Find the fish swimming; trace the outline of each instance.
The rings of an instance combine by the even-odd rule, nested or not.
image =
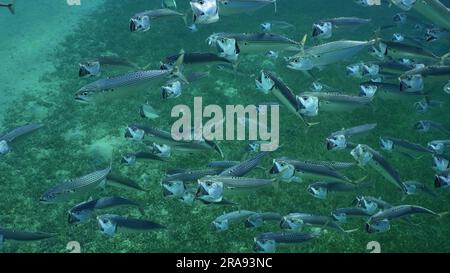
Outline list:
[[[48,190],[41,196],[40,201],[43,203],[57,203],[69,199],[75,195],[75,194],[88,192],[96,188],[105,186],[106,181],[106,177],[111,171],[111,166],[80,177],[72,179],[67,179],[55,186]]]
[[[435,178],[434,184],[436,188],[449,188],[450,186],[450,171],[446,171],[446,172],[436,175]]]
[[[392,59],[411,59],[417,61],[421,61],[429,63],[433,63],[440,62],[447,54],[441,57],[440,57],[429,51],[421,47],[416,46],[404,43],[388,41],[381,41],[379,45],[378,53],[380,57],[389,57]]]
[[[420,157],[421,155],[426,154],[431,154],[434,152],[433,151],[427,148],[415,143],[402,139],[386,137],[380,137],[380,144],[382,149],[388,151],[396,150],[402,154],[403,154],[416,159]]]
[[[175,150],[186,152],[197,152],[208,151],[213,150],[217,152],[223,157],[223,154],[220,148],[215,142],[204,140],[183,141],[183,140],[178,141],[173,138],[171,133],[158,128],[153,127],[149,127],[137,124],[130,124],[126,130],[125,137],[141,141],[145,138],[150,140],[156,143],[165,144],[171,146]]]
[[[411,1],[395,0],[391,0],[391,2],[400,8],[405,11],[410,11],[412,10],[418,13],[424,17],[428,20],[446,29],[450,29],[450,9],[448,8],[442,3],[438,0],[425,0],[417,1],[415,0]]]
[[[0,7],[4,7],[9,8],[7,9],[11,12],[10,13],[14,15],[15,13],[15,0],[11,1],[13,2],[7,4],[7,3],[0,2]]]
[[[356,41],[344,40],[342,41],[337,41],[319,45],[306,49],[294,56],[287,58],[288,64],[288,68],[295,70],[306,71],[311,70],[314,68],[322,68],[330,64],[344,61],[349,59],[366,48],[375,44],[376,40],[366,41]]]
[[[274,221],[279,222],[284,217],[280,214],[275,212],[267,212],[263,213],[255,213],[246,218],[245,227],[250,228],[256,228],[261,226],[267,221]]]
[[[271,32],[275,29],[279,29],[282,30],[286,29],[295,28],[295,26],[289,23],[284,21],[272,20],[270,21],[266,21],[260,24],[261,30],[265,32]]]
[[[263,233],[258,235],[254,240],[255,242],[253,248],[254,252],[267,253],[274,253],[276,250],[276,244],[293,244],[305,242],[315,238],[319,236],[320,234],[316,232],[311,233],[301,232],[269,232],[267,233]]]
[[[304,114],[314,115],[310,113],[317,113],[318,109],[318,101],[306,105],[307,99],[302,100],[294,95],[293,91],[278,77],[274,73],[267,71],[262,70],[259,76],[255,81],[257,88],[263,92],[267,92],[271,91],[283,105],[287,107],[289,111],[295,115],[303,122],[308,126],[314,125],[318,123],[311,123],[307,122],[304,118]],[[300,105],[300,101],[304,101],[304,104]]]
[[[448,140],[435,140],[428,142],[427,147],[429,149],[434,151],[435,153],[440,155],[445,153],[446,148],[450,148],[450,139],[446,139]]]
[[[348,139],[357,135],[361,135],[366,133],[376,128],[378,123],[371,123],[367,124],[360,125],[345,129],[346,128],[334,132],[329,135],[326,139],[327,150],[341,150],[346,148],[349,144]]]
[[[266,6],[270,4],[274,4],[275,12],[277,11],[277,0],[217,0],[220,15],[231,15],[245,13],[251,13]]]
[[[436,193],[433,192],[426,184],[415,181],[405,181],[404,183],[403,181],[405,192],[408,195],[416,195],[422,192],[427,194],[433,197],[437,197]]]
[[[47,233],[43,232],[33,232],[14,230],[15,229],[0,228],[0,249],[1,249],[5,240],[26,241],[36,241],[48,239],[56,236],[56,234]]]
[[[382,155],[367,145],[360,144],[355,148],[351,151],[351,155],[357,160],[360,166],[364,166],[368,165],[373,168],[383,176],[387,180],[393,184],[397,187],[404,193],[404,186],[401,180],[398,172]]]
[[[10,131],[0,134],[0,155],[4,155],[10,152],[10,149],[9,144],[18,138],[33,132],[45,126],[42,124],[28,124],[26,125],[20,126]]]
[[[176,17],[180,17],[184,18],[185,15],[176,11],[169,9],[165,8],[161,9],[150,10],[142,12],[136,14],[130,19],[129,28],[131,32],[138,32],[136,31],[145,32],[151,29],[151,20],[161,18]]]
[[[330,112],[339,111],[350,111],[358,107],[363,107],[367,106],[372,102],[373,98],[369,97],[354,96],[341,93],[333,92],[303,92],[298,95],[301,97],[305,96],[307,97],[314,96],[318,98],[319,102],[319,111],[332,111]],[[304,107],[301,101],[301,107]]]
[[[313,28],[312,37],[318,37],[327,39],[331,38],[333,29],[335,27],[354,26],[358,26],[370,23],[372,19],[367,19],[355,17],[339,17],[335,18],[321,19],[313,24]]]
[[[245,175],[255,168],[262,160],[265,157],[270,153],[267,152],[260,152],[260,153],[253,157],[230,167],[226,169],[218,175],[220,176],[235,177],[240,177]]]
[[[183,64],[193,65],[198,64],[202,65],[215,64],[223,64],[225,63],[232,64],[232,62],[225,58],[221,57],[214,53],[202,52],[184,53]],[[161,63],[161,69],[171,69],[175,65],[177,61],[180,56],[180,54],[170,56],[166,57]]]
[[[334,210],[331,214],[332,217],[334,221],[341,222],[346,222],[348,218],[348,216],[369,216],[371,215],[366,209],[358,207],[349,207],[345,208],[338,208]]]
[[[194,25],[192,26],[195,26],[195,24],[210,24],[215,23],[220,20],[219,14],[219,10],[217,0],[193,0],[189,2],[193,13],[193,21]]]
[[[275,174],[280,173],[285,167],[287,165],[293,166],[296,172],[298,172],[302,178],[313,179],[322,179],[326,181],[352,182],[351,180],[338,172],[334,169],[325,165],[316,164],[306,161],[293,160],[281,158],[279,159],[274,159],[272,168],[270,173]]]
[[[237,53],[265,53],[271,50],[276,51],[280,51],[296,49],[296,50],[300,49],[301,44],[285,36],[272,33],[262,32],[264,33],[216,33],[210,36],[207,40],[210,45],[217,45],[219,52],[223,52],[226,48],[221,44],[225,42],[223,39],[227,39],[233,41],[232,47],[235,48]]]
[[[79,63],[79,77],[92,76],[100,76],[103,66],[119,66],[137,69],[139,68],[137,65],[132,63],[128,60],[124,58],[117,56],[108,56],[104,55],[106,56],[101,56],[93,58],[86,59]]]
[[[122,229],[127,230],[144,232],[145,231],[149,231],[157,229],[165,229],[165,226],[152,221],[136,219],[117,215],[111,214],[106,214],[97,216],[97,221],[100,229],[103,234],[110,236],[114,236],[118,229]]]
[[[291,213],[283,217],[280,223],[280,227],[283,229],[297,230],[301,230],[304,225],[315,225],[323,227],[327,227],[335,229],[342,232],[347,232],[328,216],[324,216],[306,213]]]
[[[239,211],[235,211],[221,215],[215,219],[212,223],[216,230],[219,231],[224,231],[228,229],[231,222],[247,218],[252,215],[256,213],[255,212],[244,210],[237,210]]]
[[[323,200],[327,198],[328,193],[333,192],[346,192],[353,191],[364,188],[371,184],[370,182],[355,184],[350,183],[346,182],[340,182],[330,181],[328,182],[316,182],[309,185],[308,184],[307,190],[310,194],[319,199],[323,199]]]
[[[389,228],[389,221],[398,218],[404,217],[408,215],[421,213],[424,214],[428,214],[436,216],[440,215],[426,208],[418,206],[410,205],[399,205],[379,212],[370,217],[366,224],[366,231],[370,233],[387,231]],[[382,223],[381,227],[376,224]]]
[[[175,172],[171,172],[170,174],[167,174],[163,181],[165,182],[172,181],[192,182],[200,179],[207,176],[212,176],[220,174],[222,171],[222,169],[212,168],[213,169],[192,170],[179,170]]]
[[[71,208],[68,212],[69,217],[68,218],[68,222],[71,224],[76,224],[86,222],[94,211],[100,209],[105,209],[113,207],[122,206],[134,206],[140,208],[140,205],[134,202],[121,197],[113,197],[106,197],[94,200],[91,200],[80,203]]]
[[[418,132],[424,133],[428,132],[433,129],[434,130],[443,131],[441,132],[447,133],[449,132],[444,126],[443,124],[430,120],[420,120],[414,124],[414,129]]]
[[[432,66],[427,66],[407,71],[399,77],[402,78],[408,76],[420,74],[424,77],[437,76],[450,76],[450,66],[442,65],[430,65]]]

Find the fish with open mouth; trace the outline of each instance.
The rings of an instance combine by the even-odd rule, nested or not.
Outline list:
[[[106,197],[94,200],[89,200],[78,204],[71,208],[68,212],[68,222],[71,224],[77,224],[82,223],[87,221],[91,215],[95,210],[104,209],[120,206],[132,206],[136,207],[141,208],[141,206],[135,202],[121,197],[113,196],[115,197]]]
[[[381,58],[390,57],[388,58],[396,60],[401,59],[410,59],[426,63],[433,63],[440,62],[448,56],[448,53],[440,57],[429,51],[421,47],[400,42],[386,41],[382,41],[378,44],[378,48],[372,47],[372,53]]]
[[[97,80],[82,87],[75,93],[75,100],[79,102],[88,103],[92,102],[97,96],[95,95],[103,94],[107,97],[113,94],[131,94],[134,92],[124,92],[129,88],[133,87],[138,88],[138,84],[147,85],[151,82],[156,80],[160,80],[168,77],[172,78],[177,77],[185,81],[187,81],[179,69],[183,62],[184,56],[184,52],[182,51],[174,67],[170,70],[146,70],[126,73],[118,76]]]
[[[127,127],[125,134],[125,137],[134,140],[141,141],[145,138],[159,144],[165,144],[169,146],[174,150],[191,153],[194,152],[210,151],[213,150],[220,154],[223,158],[223,153],[219,146],[215,142],[206,140],[201,140],[186,141],[182,140],[178,141],[173,138],[171,133],[158,128],[145,126],[137,124],[132,124]]]
[[[428,132],[431,130],[436,130],[446,133],[450,132],[444,127],[444,125],[443,124],[435,121],[429,120],[420,120],[414,124],[414,128],[417,132],[424,133]]]
[[[414,93],[416,94],[422,92],[424,89],[424,80],[421,74],[416,74],[414,75],[408,75],[399,79],[400,81],[400,91],[404,93]]]
[[[332,112],[337,111],[350,111],[356,108],[368,106],[373,100],[373,98],[369,97],[355,96],[341,93],[333,92],[302,92],[299,97],[305,96],[309,97],[310,96],[314,96],[318,98],[319,102],[319,111],[330,111]]]
[[[404,185],[401,180],[398,171],[379,153],[367,145],[360,144],[351,151],[351,154],[361,167],[367,166],[367,165],[373,168],[379,173],[387,180],[393,184],[400,189],[403,193],[405,192]]]
[[[446,139],[448,140],[434,140],[427,143],[427,148],[434,151],[434,153],[440,155],[444,154],[446,149],[449,148],[450,148],[450,139]]]
[[[337,230],[341,232],[354,232],[345,230],[331,218],[327,216],[318,215],[307,213],[291,213],[285,216],[284,216],[280,223],[280,227],[283,229],[295,230],[299,231],[306,225],[319,226],[325,228],[332,228]]]
[[[161,18],[180,17],[184,20],[185,15],[176,11],[169,9],[165,8],[161,9],[150,10],[142,12],[136,14],[130,19],[129,28],[131,32],[145,32],[150,30],[152,21],[153,20]]]
[[[106,214],[97,216],[97,221],[100,229],[103,234],[110,236],[114,236],[116,232],[120,229],[143,232],[147,231],[151,231],[157,229],[165,229],[166,227],[158,223],[146,220],[136,219],[118,215],[112,214]]]
[[[399,77],[403,78],[407,76],[417,75],[421,75],[422,77],[439,76],[450,76],[450,66],[448,65],[429,65],[431,66],[427,66],[416,68],[406,72]]]
[[[436,175],[435,178],[434,184],[436,188],[446,188],[450,187],[450,171],[446,171],[446,172]]]
[[[445,93],[450,95],[450,80],[449,83],[448,83],[444,86],[443,90]]]
[[[274,94],[281,103],[288,108],[290,112],[294,114],[304,122],[308,126],[315,125],[318,123],[309,123],[304,119],[304,115],[317,115],[318,107],[318,103],[317,99],[310,104],[309,96],[299,97],[294,95],[294,92],[278,77],[274,73],[267,71],[262,70],[259,76],[255,81],[257,89],[267,93],[270,91]],[[313,94],[310,98],[316,98]],[[302,102],[302,105],[299,103]]]
[[[265,32],[271,32],[276,29],[284,30],[287,29],[293,29],[296,27],[288,22],[276,20],[272,20],[270,21],[266,21],[260,24],[261,30]]]
[[[314,37],[326,39],[331,38],[333,32],[333,28],[335,27],[354,26],[358,26],[367,24],[371,22],[371,19],[360,18],[356,17],[338,17],[336,18],[322,19],[318,21],[313,24],[313,28],[312,37]]]
[[[376,198],[371,196],[357,196],[352,203],[355,207],[364,209],[368,214],[372,215],[376,213],[377,211],[381,210],[385,210],[393,207],[393,205],[385,201],[380,198]]]
[[[442,107],[444,104],[444,102],[435,100],[432,100],[428,97],[424,97],[423,99],[415,103],[414,104],[415,109],[420,113],[424,113],[431,109],[432,108],[442,108]]]
[[[442,155],[436,154],[434,154],[433,157],[433,170],[437,171],[438,173],[442,173],[446,172],[450,170],[450,155],[446,155],[440,154]]]
[[[193,24],[210,24],[218,22],[220,18],[219,14],[219,10],[217,2],[217,0],[193,0],[189,2],[193,13]]]
[[[364,182],[356,184],[345,182],[330,181],[328,182],[316,182],[308,185],[307,190],[311,195],[319,199],[326,200],[328,193],[333,192],[348,192],[353,191],[367,187],[371,185],[371,182]]]
[[[186,183],[196,181],[204,177],[208,176],[212,176],[220,174],[223,170],[219,168],[209,168],[211,169],[191,170],[173,170],[169,171],[163,181],[163,182],[174,181],[181,181]]]
[[[108,167],[74,179],[67,179],[55,186],[48,190],[39,198],[42,203],[56,203],[61,202],[65,200],[70,199],[77,194],[89,192],[96,188],[100,187],[104,187],[108,175],[112,169],[112,165],[108,166]]]
[[[10,3],[6,3],[0,2],[0,7],[4,7],[9,8],[7,9],[11,12],[10,13],[14,15],[15,13],[15,0],[14,0]]]
[[[0,155],[4,155],[11,151],[10,150],[9,144],[11,143],[18,138],[31,133],[45,126],[42,124],[27,124],[13,129],[10,131],[0,134]]]
[[[254,242],[253,251],[260,253],[272,253],[276,252],[276,246],[279,244],[296,244],[305,242],[315,238],[321,234],[318,232],[269,232],[267,233],[263,233],[254,238]]]
[[[285,36],[272,33],[263,32],[261,33],[215,33],[208,37],[208,44],[216,46],[219,52],[224,52],[228,49],[232,49],[238,53],[262,53],[264,54],[271,50],[275,51],[296,50],[300,50],[301,44]],[[227,44],[226,41],[230,41]]]
[[[267,221],[274,221],[279,222],[284,217],[280,214],[275,212],[267,212],[263,213],[255,213],[246,218],[245,224],[245,228],[256,228],[260,227]]]
[[[369,124],[365,124],[345,129],[340,130],[332,133],[326,139],[327,150],[342,150],[350,146],[354,146],[348,142],[348,139],[357,135],[361,135],[369,132],[377,127],[377,123],[371,123]]]
[[[288,65],[287,67],[294,70],[307,71],[316,68],[322,68],[330,64],[336,63],[347,60],[354,56],[366,48],[375,44],[376,40],[366,41],[356,41],[345,40],[341,41],[336,41],[316,46],[302,50],[300,53],[291,57],[287,58]]]
[[[0,248],[1,250],[4,242],[4,241],[8,240],[23,241],[36,241],[48,239],[56,236],[58,235],[50,233],[42,232],[32,232],[15,230],[15,229],[0,228]]]
[[[232,15],[244,13],[251,13],[266,6],[270,4],[274,5],[275,12],[277,12],[277,0],[217,0],[220,15]]]
[[[436,193],[433,192],[426,184],[416,181],[405,181],[404,183],[403,181],[405,192],[408,195],[417,195],[421,193],[425,193],[433,197],[437,197]]]
[[[287,166],[291,166],[292,172],[289,174],[293,175],[298,174],[300,178],[311,179],[320,179],[326,181],[353,182],[351,180],[343,175],[333,168],[328,166],[309,162],[307,161],[292,160],[284,158],[273,159],[273,165],[270,171],[271,174],[279,174],[284,172]]]
[[[153,160],[165,162],[167,161],[167,158],[154,153],[155,152],[139,152],[135,153],[128,153],[122,156],[121,163],[126,164],[132,165],[133,164],[139,159]],[[166,147],[170,148],[170,147],[166,145]]]
[[[393,4],[405,11],[410,11],[412,10],[426,18],[428,20],[446,29],[450,29],[450,10],[442,3],[438,0],[423,0],[419,1],[415,0],[407,0],[409,1],[401,0],[390,0]]]
[[[419,144],[411,142],[407,140],[395,138],[385,137],[380,137],[380,145],[382,149],[389,152],[394,150],[408,157],[412,158],[417,159],[426,154],[432,154],[433,151]]]
[[[359,207],[349,207],[345,208],[338,208],[334,210],[331,214],[332,217],[334,221],[341,222],[346,222],[349,216],[369,216],[373,215],[369,213],[366,209]]]
[[[435,216],[439,216],[441,215],[426,208],[418,206],[412,205],[399,205],[379,212],[370,217],[366,224],[366,230],[368,233],[383,232],[387,232],[390,228],[390,220],[391,220],[407,216],[413,214],[429,214]]]
[[[229,227],[230,223],[236,221],[247,218],[252,215],[256,213],[252,211],[242,210],[238,210],[232,212],[221,215],[215,219],[212,223],[216,230],[219,231],[224,231],[229,229]]]
[[[101,56],[93,58],[86,59],[79,63],[79,77],[94,76],[100,76],[103,66],[119,66],[137,69],[140,69],[137,65],[124,58],[117,56],[112,55],[110,56],[104,55],[106,56]]]

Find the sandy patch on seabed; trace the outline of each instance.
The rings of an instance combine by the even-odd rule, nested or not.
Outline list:
[[[53,52],[59,43],[63,41],[65,36],[73,32],[78,22],[101,4],[105,0],[81,0],[81,6],[69,6],[66,0],[16,0],[16,15],[12,15],[5,9],[0,9],[0,128],[4,127],[3,120],[7,110],[16,103],[20,103],[24,95],[32,93],[34,95],[46,92],[45,86],[38,80],[45,74],[55,69],[49,57],[49,53]]]

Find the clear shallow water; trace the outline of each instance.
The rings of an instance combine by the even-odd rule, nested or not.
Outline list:
[[[27,123],[42,122],[46,125],[43,129],[14,143],[12,153],[2,157],[0,163],[0,227],[58,233],[57,237],[45,241],[29,243],[6,242],[3,249],[7,252],[65,252],[68,241],[78,241],[85,252],[252,252],[253,238],[259,233],[279,230],[278,224],[269,223],[255,230],[244,229],[242,222],[233,224],[227,232],[214,232],[211,221],[219,215],[237,208],[196,204],[190,206],[162,197],[160,182],[168,168],[200,169],[210,161],[221,159],[215,154],[175,154],[169,163],[141,162],[129,167],[118,163],[120,155],[130,151],[140,151],[144,147],[125,140],[123,136],[127,124],[137,122],[169,130],[174,120],[169,117],[173,106],[182,103],[192,106],[194,96],[203,96],[203,104],[253,104],[276,99],[270,95],[264,96],[255,89],[254,78],[250,76],[239,77],[207,67],[201,69],[211,71],[210,77],[186,87],[182,96],[173,100],[162,100],[159,86],[153,85],[132,96],[94,105],[82,105],[74,101],[73,94],[92,79],[78,79],[77,64],[84,57],[115,53],[143,66],[148,64],[156,68],[163,57],[177,53],[182,48],[186,51],[212,51],[204,40],[213,32],[258,32],[260,22],[272,19],[290,22],[297,28],[284,34],[296,40],[311,31],[311,23],[317,19],[342,16],[355,16],[373,18],[373,24],[355,29],[337,31],[333,39],[367,40],[373,37],[373,29],[390,21],[398,8],[362,8],[349,1],[279,1],[277,15],[270,6],[250,15],[222,17],[219,23],[200,27],[199,32],[191,33],[185,28],[181,19],[162,20],[155,23],[152,30],[146,33],[129,33],[128,20],[134,13],[159,6],[159,2],[111,0],[90,10],[90,15],[78,14],[84,7],[68,7],[55,1],[43,1],[50,16],[62,9],[80,18],[60,42],[54,44],[54,36],[46,36],[47,31],[37,30],[39,37],[28,35],[30,28],[43,25],[41,17],[22,15],[19,7],[31,15],[38,7],[18,5],[16,15],[10,19],[28,24],[6,24],[7,13],[1,9],[2,60],[19,44],[22,51],[33,50],[36,40],[48,41],[52,48],[37,60],[26,63],[8,62],[14,73],[2,70],[1,76],[9,80],[8,84],[0,81],[0,93],[12,98],[1,102],[3,118],[0,132]],[[343,113],[321,113],[315,120],[321,124],[306,131],[294,116],[282,108],[280,130],[282,147],[273,157],[285,156],[296,159],[336,160],[353,161],[348,152],[327,152],[324,141],[331,131],[377,121],[378,127],[360,141],[379,150],[378,136],[389,136],[406,139],[424,145],[433,139],[447,139],[449,135],[439,132],[420,134],[411,128],[418,119],[433,119],[449,127],[448,96],[442,92],[443,79],[426,80],[426,89],[433,99],[447,102],[444,107],[419,115],[412,106],[419,98],[404,97],[388,100],[377,97],[371,107]],[[114,208],[111,213],[152,220],[168,225],[169,230],[143,233],[119,233],[111,239],[100,233],[94,218],[86,224],[71,227],[67,222],[67,210],[73,205],[90,197],[56,205],[39,204],[39,197],[46,190],[67,178],[77,177],[106,166],[110,155],[114,156],[114,171],[131,178],[150,190],[145,193],[108,187],[93,193],[92,198],[119,195],[144,204],[144,215],[131,208]],[[363,229],[364,219],[355,219],[344,225],[346,229],[361,227],[358,232],[343,234],[330,230],[311,242],[278,248],[278,252],[365,252],[368,241],[379,241],[384,252],[449,252],[450,217],[439,219],[421,215],[412,217],[415,227],[395,220],[389,233],[367,234]],[[228,198],[239,204],[241,209],[265,212],[308,212],[327,215],[335,208],[349,206],[357,193],[333,193],[323,202],[306,193],[307,183],[299,184],[280,184],[278,188],[265,188],[252,193],[234,195]],[[366,175],[375,185],[358,193],[380,197],[394,204],[417,204],[439,212],[449,210],[449,192],[444,189],[437,191],[438,199],[424,195],[408,197],[403,201],[400,193],[377,173],[370,169],[365,171],[356,168],[345,173],[352,178]],[[251,55],[241,57],[240,69],[250,75],[258,73],[263,68],[275,71],[297,92],[308,90],[312,81],[301,73],[286,69],[284,60],[272,61]],[[345,65],[362,60],[374,60],[365,52],[346,62],[332,65],[323,70],[314,72],[323,83],[349,94],[358,94],[360,80],[345,77]],[[432,187],[434,178],[430,156],[413,161],[396,153],[384,154],[399,171],[403,180],[418,180]],[[227,159],[240,161],[244,156],[246,142],[221,141],[220,145]],[[139,106],[147,101],[160,111],[160,118],[153,121],[142,120],[138,114]],[[430,44],[429,49],[440,56],[450,50],[448,42]],[[49,29],[49,33],[60,33],[51,29],[65,24],[65,19],[53,24],[51,20],[42,29]],[[101,76],[119,75],[126,70],[110,70]],[[250,176],[265,177],[265,171],[255,170]],[[27,69],[46,71],[29,77]],[[40,53],[36,52],[19,59],[24,62]],[[272,165],[269,158],[261,165],[267,169]],[[181,12],[187,9],[187,3],[179,2]],[[22,86],[23,81],[31,81],[30,85]]]

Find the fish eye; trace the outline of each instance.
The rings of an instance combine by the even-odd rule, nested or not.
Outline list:
[[[204,3],[204,1],[199,1],[198,3],[201,5],[205,4]]]
[[[209,187],[212,186],[212,182],[208,182],[205,184]]]

